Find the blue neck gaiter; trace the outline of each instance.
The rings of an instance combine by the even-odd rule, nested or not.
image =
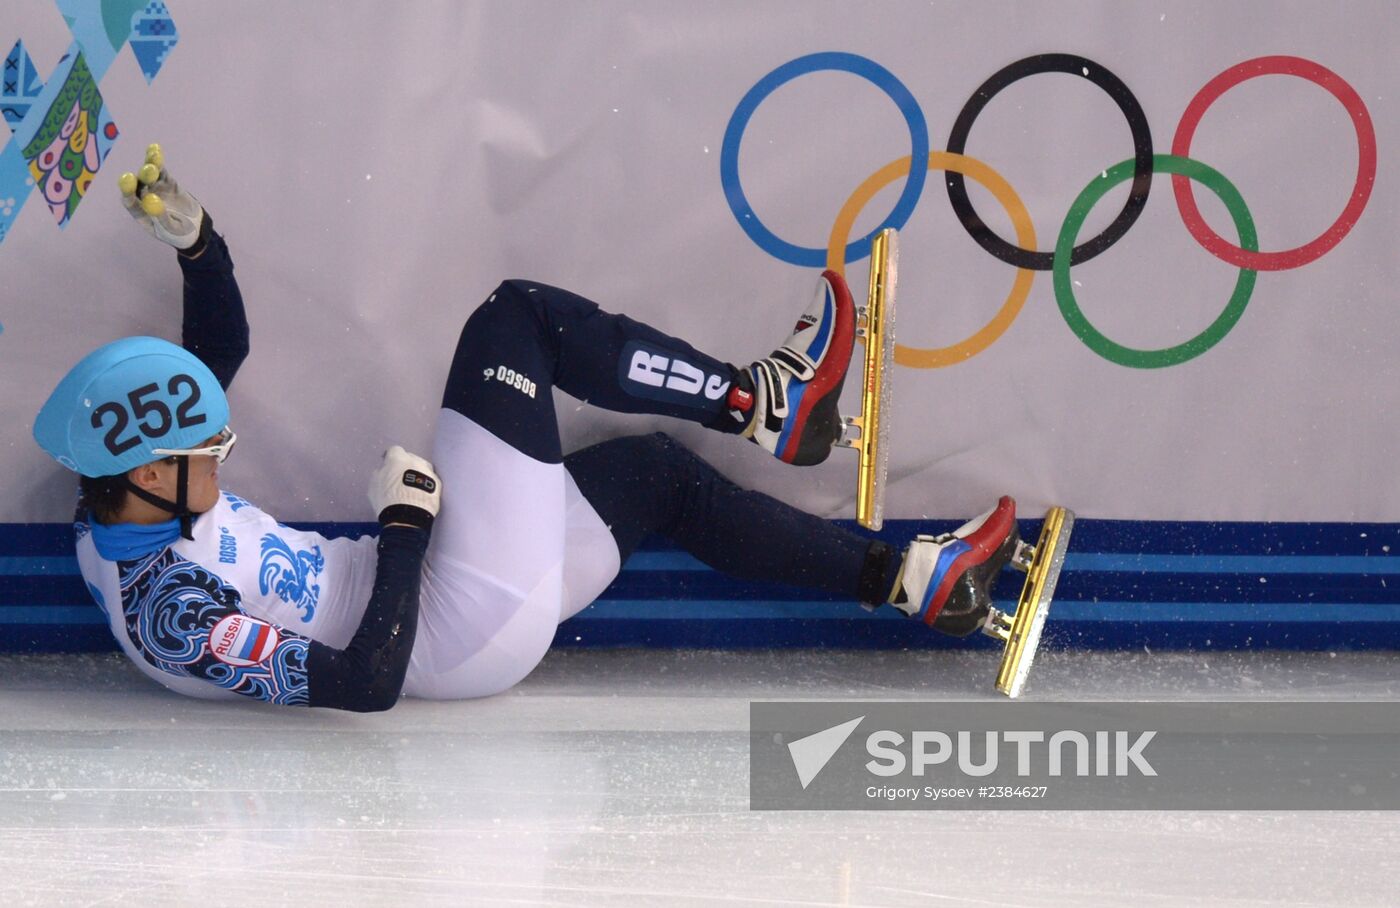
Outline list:
[[[91,533],[98,554],[106,560],[115,562],[133,560],[155,553],[177,541],[180,537],[180,524],[177,518],[159,524],[141,525],[128,523],[111,525],[104,525],[90,520]]]

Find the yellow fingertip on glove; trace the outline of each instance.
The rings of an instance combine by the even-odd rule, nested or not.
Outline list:
[[[149,234],[180,251],[191,250],[199,240],[205,214],[198,200],[180,186],[165,167],[164,152],[159,144],[152,143],[146,146],[145,161],[134,174],[123,174],[119,179],[123,205],[130,216]]]

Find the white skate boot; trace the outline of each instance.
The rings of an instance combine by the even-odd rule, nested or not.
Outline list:
[[[1019,538],[1014,499],[1004,495],[993,509],[967,523],[952,533],[936,536],[918,535],[909,545],[889,602],[908,615],[917,617],[941,632],[956,636],[967,636],[983,624],[992,606],[990,589],[1001,569],[1009,562],[1016,551]]]
[[[837,404],[850,362],[855,335],[855,308],[844,280],[832,270],[826,270],[819,281],[813,303],[800,318],[791,337],[771,355],[741,369],[727,397],[732,417],[747,422],[743,434],[784,462],[803,466],[823,462],[843,433]]]

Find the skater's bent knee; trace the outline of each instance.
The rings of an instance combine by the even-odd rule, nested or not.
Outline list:
[[[667,433],[659,431],[645,435],[627,437],[621,440],[628,449],[627,456],[640,467],[645,466],[646,471],[658,475],[674,470],[677,466],[697,459],[693,452]]]
[[[476,312],[514,309],[521,302],[527,299],[525,286],[527,282],[513,279],[509,279],[498,284],[478,308]]]
[[[529,296],[523,287],[527,282],[509,280],[501,282],[470,315],[464,327],[462,343],[473,341],[484,344],[497,351],[502,343],[516,342],[523,337],[546,336],[546,320],[541,303]]]
[[[657,431],[640,437],[641,441],[647,446],[658,451],[670,452],[681,448],[680,444],[674,438],[664,431]]]

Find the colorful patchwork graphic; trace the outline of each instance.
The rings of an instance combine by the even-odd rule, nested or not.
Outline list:
[[[133,20],[146,5],[147,0],[54,0],[76,42],[85,55],[94,74],[101,79],[123,46],[133,35]]]
[[[171,50],[178,41],[178,35],[165,3],[160,0],[153,0],[132,17],[130,32],[130,44],[137,61],[148,83],[155,78]]]
[[[11,131],[15,131],[43,90],[44,83],[20,39],[18,40],[4,60],[3,68],[0,68],[0,110]]]
[[[103,98],[81,52],[60,62],[60,70],[69,65],[58,96],[50,107],[36,135],[23,150],[33,184],[38,186],[61,228],[65,226],[81,201],[118,135],[118,131],[103,103]]]
[[[26,162],[16,149],[14,154],[0,154],[0,243],[4,240],[20,209],[33,188],[33,182],[28,173]],[[13,141],[4,149],[7,153],[14,145]]]
[[[179,38],[164,0],[55,0],[55,4],[75,39],[45,84],[20,41],[5,59],[4,79],[0,82],[0,104],[14,137],[0,149],[0,243],[4,240],[30,193],[38,187],[60,227],[68,223],[119,133],[97,86],[124,45],[131,43],[133,56],[148,82],[156,76]]]
[[[97,86],[123,46],[130,42],[135,59],[148,83],[156,77],[179,38],[164,0],[54,0],[74,39],[46,84],[19,39],[12,47],[0,72],[0,108],[13,137],[0,148],[0,243],[4,242],[30,193],[38,187],[60,227],[66,227],[119,134]]]

